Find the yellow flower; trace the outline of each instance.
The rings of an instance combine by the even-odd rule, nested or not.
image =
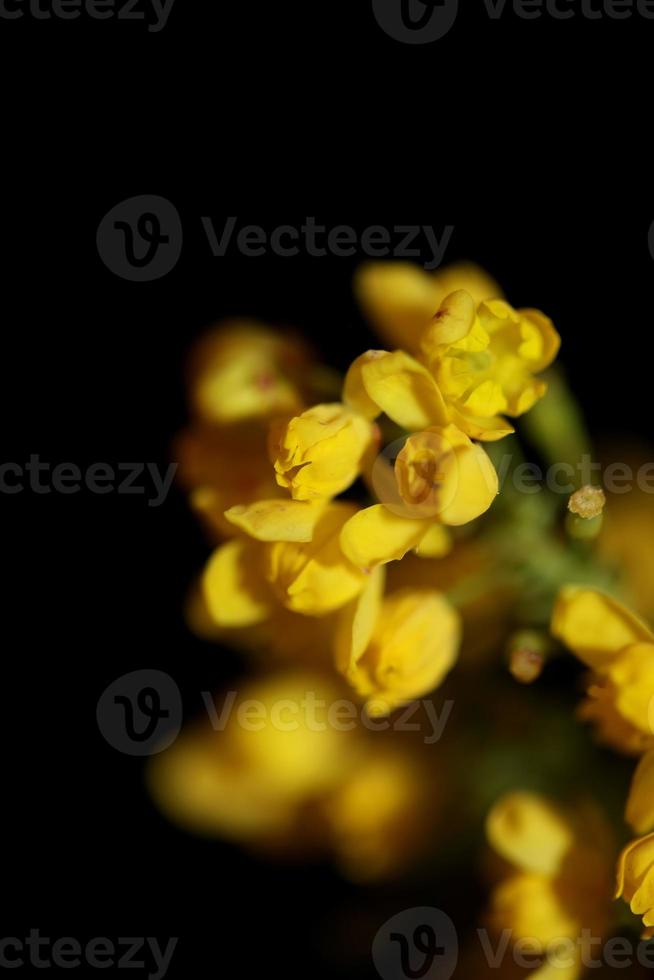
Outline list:
[[[367,569],[401,558],[413,548],[426,557],[444,554],[443,536],[434,533],[434,525],[461,525],[476,519],[489,508],[498,492],[498,478],[490,459],[483,449],[453,425],[442,427],[435,426],[407,438],[392,470],[382,455],[376,460],[372,478],[381,503],[360,511],[347,522],[341,535],[341,545],[344,552],[355,565]]]
[[[285,499],[262,501],[246,506],[235,506],[225,513],[226,518],[250,537],[230,541],[215,550],[206,566],[202,581],[204,599],[211,618],[218,626],[241,627],[256,625],[270,618],[279,601],[289,610],[307,615],[324,616],[354,599],[367,583],[367,575],[344,556],[339,543],[340,533],[344,524],[356,512],[357,506],[340,502],[302,502]]]
[[[561,341],[550,320],[539,311],[526,309],[516,311],[503,300],[489,300],[476,304],[470,293],[460,290],[448,296],[420,340],[423,355],[444,397],[451,419],[472,437],[489,440],[499,439],[513,430],[502,415],[518,416],[524,414],[546,391],[546,383],[534,377],[554,360]]]
[[[300,387],[309,365],[309,357],[305,347],[298,339],[282,334],[254,321],[233,319],[219,326],[202,337],[193,350],[189,365],[189,385],[192,410],[198,419],[209,423],[222,425],[248,419],[267,417],[274,413],[302,410]]]
[[[342,871],[357,881],[371,881],[398,871],[421,850],[433,829],[434,805],[432,785],[419,761],[397,746],[380,741],[357,726],[357,719],[345,721],[341,711],[347,704],[340,689],[316,672],[285,671],[270,678],[251,681],[235,698],[229,693],[215,701],[215,709],[223,727],[216,730],[206,721],[187,727],[171,747],[151,759],[146,777],[151,795],[168,818],[191,832],[226,838],[275,855],[302,856],[307,850],[333,852]],[[340,710],[342,724],[332,722]]]
[[[500,287],[490,275],[474,263],[459,263],[444,267],[433,273],[428,273],[415,264],[402,262],[377,262],[363,265],[357,272],[354,285],[357,298],[367,316],[386,342],[411,352],[418,352],[421,334],[446,297],[455,290],[464,289],[472,295],[477,302],[503,296]]]
[[[271,427],[269,447],[278,485],[289,489],[295,500],[308,500],[334,497],[349,487],[360,474],[363,459],[373,444],[375,429],[365,417],[339,403],[318,405],[289,420],[276,422]]]
[[[638,834],[645,834],[654,829],[654,748],[643,756],[635,772],[626,808],[626,820]]]
[[[552,619],[552,633],[572,650],[595,673],[595,682],[588,687],[589,699],[581,709],[585,717],[598,722],[600,737],[614,746],[628,752],[641,752],[654,744],[654,636],[646,626],[616,600],[596,590],[577,586],[566,586],[559,592]]]
[[[607,925],[610,894],[609,842],[603,822],[593,810],[567,815],[543,797],[529,792],[512,792],[500,799],[491,810],[486,823],[487,838],[494,849],[507,863],[507,870],[493,892],[488,919],[493,931],[511,930],[513,940],[532,940],[534,954],[552,957],[542,968],[545,976],[550,968],[554,977],[577,977],[582,972],[578,950],[573,962],[566,966],[571,951],[562,945],[558,954],[556,947],[566,941],[577,943],[581,938],[583,929],[590,929],[593,936],[601,936]]]
[[[433,770],[427,775],[417,761],[405,753],[385,747],[373,748],[360,765],[351,772],[325,806],[325,815],[329,825],[338,862],[349,878],[356,881],[372,881],[396,872],[419,853],[427,837],[433,833],[433,809],[429,779],[433,777]]]
[[[215,540],[235,535],[235,528],[224,516],[224,511],[236,504],[245,504],[264,498],[282,497],[283,491],[277,486],[267,454],[266,427],[253,421],[224,426],[194,425],[184,430],[177,438],[174,449],[174,457],[178,462],[178,480],[190,494],[190,505]]]
[[[420,361],[405,352],[368,351],[354,361],[345,379],[343,397],[345,402],[371,419],[382,411],[403,428],[413,431],[435,425],[455,424],[472,438],[494,441],[514,431],[503,415],[519,416],[527,411],[547,391],[545,382],[533,376],[553,362],[561,341],[550,320],[539,311],[527,309],[516,311],[503,300],[488,300],[477,305],[470,293],[460,290],[448,296],[422,334]]]
[[[432,589],[405,589],[383,599],[384,569],[378,568],[371,575],[369,584],[354,604],[343,613],[336,637],[336,665],[360,696],[366,699],[366,709],[371,716],[385,715],[401,704],[426,694],[439,685],[456,661],[461,632],[458,614],[438,592]]]
[[[313,674],[291,672],[247,685],[233,704],[223,730],[214,730],[207,721],[185,731],[169,749],[152,759],[148,781],[152,796],[170,819],[195,832],[246,841],[291,842],[299,829],[300,805],[336,788],[358,760],[358,747],[351,733],[325,723],[324,715],[308,712],[307,698],[328,706],[339,697],[338,689]],[[218,700],[215,707],[218,713],[230,703]]]
[[[632,912],[642,917],[646,929],[643,938],[648,939],[654,937],[654,833],[630,843],[622,852],[618,861],[616,897],[622,897],[630,906]]]

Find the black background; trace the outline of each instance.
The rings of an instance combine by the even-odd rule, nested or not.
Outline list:
[[[552,316],[563,338],[563,360],[594,430],[650,435],[652,259],[647,242],[654,209],[650,194],[633,194],[639,141],[647,139],[648,115],[629,117],[654,34],[650,23],[519,22],[511,15],[491,24],[476,7],[462,15],[451,35],[427,49],[398,45],[378,30],[367,4],[223,4],[210,16],[205,3],[178,0],[167,28],[152,36],[140,24],[0,22],[0,48],[7,107],[2,225],[4,324],[1,376],[3,461],[26,462],[31,452],[54,464],[169,460],[171,438],[186,418],[181,367],[190,343],[207,325],[225,315],[248,314],[303,329],[325,359],[340,368],[373,342],[351,298],[353,259],[212,256],[200,223],[201,214],[272,228],[314,215],[322,225],[453,224],[455,228],[446,259],[472,258],[493,272],[514,304],[540,307]],[[192,640],[182,623],[181,602],[190,578],[205,556],[207,547],[178,490],[158,509],[139,496],[34,494],[0,495],[5,618],[2,696],[3,752],[3,935],[25,936],[32,927],[49,936],[180,936],[169,976],[335,975],[346,958],[353,976],[370,976],[368,935],[400,907],[448,902],[419,883],[372,892],[342,883],[329,867],[264,867],[219,843],[204,843],[183,835],[160,818],[142,791],[142,763],[118,754],[102,739],[95,722],[96,701],[111,680],[138,667],[159,667],[177,678],[189,715],[200,708],[199,692],[219,687],[239,673],[239,658]],[[114,276],[98,257],[94,240],[99,221],[117,202],[137,194],[162,194],[178,208],[185,229],[182,259],[168,277],[153,283],[129,283]],[[599,150],[579,158],[573,153],[563,118]],[[614,85],[629,104],[614,109]],[[363,155],[352,132],[369,135]],[[460,167],[461,187],[450,177]]]

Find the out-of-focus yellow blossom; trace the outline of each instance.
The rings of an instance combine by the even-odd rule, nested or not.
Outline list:
[[[654,748],[643,756],[635,772],[626,808],[626,819],[637,834],[645,834],[654,829]]]
[[[589,699],[582,707],[582,713],[586,718],[597,722],[599,734],[603,740],[624,751],[639,753],[654,745],[654,636],[645,624],[614,599],[596,590],[575,586],[566,586],[559,592],[552,619],[552,633],[572,650],[595,673],[595,680],[588,688]]]
[[[643,939],[654,938],[654,833],[633,841],[623,850],[618,861],[616,897],[622,897],[634,914],[642,917],[645,928]]]
[[[215,540],[235,535],[235,528],[224,516],[225,510],[235,505],[283,495],[283,491],[277,486],[267,454],[267,427],[253,421],[224,427],[195,425],[181,432],[175,441],[174,452],[178,465],[177,478],[190,495],[191,506]]]
[[[151,759],[148,774],[150,792],[161,809],[172,820],[191,832],[234,840],[257,850],[289,855],[332,851],[345,874],[357,880],[373,880],[399,871],[424,846],[429,828],[433,826],[433,795],[421,765],[409,754],[392,745],[381,745],[352,721],[341,726],[330,723],[330,711],[343,705],[342,692],[318,673],[292,671],[249,683],[234,702],[222,730],[214,730],[207,721],[187,728],[170,748]],[[227,702],[217,698],[216,711],[220,717]]]
[[[371,569],[377,565],[402,558],[409,550],[416,549],[427,557],[444,553],[446,549],[441,536],[434,536],[433,525],[462,525],[475,519],[488,509],[498,492],[498,478],[492,463],[484,450],[453,425],[434,427],[409,437],[397,457],[392,470],[381,456],[377,460],[373,481],[382,503],[360,511],[347,522],[341,535],[341,544],[344,552],[354,564],[362,568]]]
[[[421,334],[446,297],[455,290],[463,289],[470,293],[476,301],[502,297],[502,290],[494,279],[479,266],[465,262],[449,265],[430,274],[415,264],[400,262],[376,262],[363,265],[357,272],[354,284],[356,296],[369,320],[386,342],[410,352],[418,352]]]
[[[628,493],[613,494],[606,512],[596,547],[599,560],[612,565],[618,573],[622,592],[639,614],[654,620],[654,530],[654,510],[651,493],[645,492],[635,484]],[[619,459],[632,466],[635,474],[641,466],[652,466],[645,452],[634,454],[625,453],[623,448],[620,455],[614,455],[612,459]]]
[[[554,360],[561,341],[549,318],[537,310],[515,310],[503,300],[488,300],[477,305],[470,293],[460,290],[447,297],[421,339],[422,352],[446,402],[451,419],[472,437],[489,440],[499,439],[513,430],[502,415],[518,416],[524,414],[547,391],[545,382],[534,377]]]
[[[300,340],[271,329],[257,322],[237,319],[225,322],[206,334],[195,346],[189,362],[189,387],[192,410],[197,419],[207,423],[224,425],[247,419],[267,417],[275,413],[299,411],[302,407],[301,387],[310,362],[307,350]]]
[[[574,962],[570,963],[571,949],[561,946],[561,960],[557,961],[556,943],[578,943],[585,928],[591,930],[593,936],[601,936],[607,927],[611,894],[609,854],[610,844],[602,821],[594,811],[586,811],[569,817],[542,796],[526,792],[513,792],[500,799],[488,815],[486,829],[490,844],[507,864],[507,869],[492,895],[487,922],[494,931],[511,930],[512,942],[522,939],[533,942],[533,954],[543,956],[549,951],[553,958],[531,976],[546,977],[575,978],[582,972],[579,946],[575,947]]]
[[[383,598],[384,570],[378,567],[371,575],[369,584],[352,607],[344,611],[340,627],[337,631],[335,652],[337,667],[366,703],[366,709],[371,716],[383,716],[399,705],[422,696],[437,687],[454,664],[457,658],[461,632],[459,616],[443,596],[433,589],[407,589]]]
[[[374,445],[376,430],[364,416],[339,403],[317,405],[293,418],[274,422],[271,426],[269,441],[269,452],[274,465],[277,483],[282,487],[289,489],[293,498],[300,501],[333,497],[347,489],[359,476],[364,458]]]
[[[271,679],[251,682],[243,689],[222,731],[215,731],[207,721],[183,733],[170,749],[152,758],[148,783],[158,804],[171,819],[196,832],[222,835],[244,841],[288,836],[296,826],[299,804],[334,789],[357,762],[358,744],[349,733],[326,724],[323,716],[309,714],[305,703],[310,697],[329,705],[340,696],[337,688],[312,673],[285,673]],[[218,700],[215,710],[222,711]]]
[[[363,589],[368,579],[367,574],[352,564],[342,552],[339,541],[343,525],[356,512],[357,506],[341,502],[300,502],[286,499],[263,501],[247,506],[237,506],[227,511],[226,518],[251,537],[228,542],[217,549],[209,560],[202,579],[203,595],[211,618],[218,626],[239,627],[255,625],[269,618],[278,601],[290,610],[308,615],[323,616],[348,603]]]
[[[365,761],[348,776],[326,804],[325,811],[338,861],[348,878],[358,881],[369,881],[394,874],[414,858],[425,845],[426,837],[433,829],[433,803],[428,788],[430,784],[427,774],[412,756],[386,747],[371,750]],[[433,769],[429,774],[433,779]]]

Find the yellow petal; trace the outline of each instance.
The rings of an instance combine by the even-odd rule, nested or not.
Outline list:
[[[368,350],[353,361],[346,375],[343,387],[343,399],[344,403],[370,420],[374,419],[380,414],[381,410],[377,404],[371,399],[366,390],[363,380],[363,367],[376,359],[387,356],[388,352],[377,350]]]
[[[550,318],[540,311],[535,309],[520,309],[518,312],[522,319],[521,328],[523,341],[519,351],[522,357],[529,361],[529,367],[531,371],[538,372],[549,366],[555,358],[560,348],[561,339]]]
[[[514,427],[502,416],[493,416],[486,418],[477,417],[452,405],[448,409],[453,422],[472,439],[483,441],[497,441],[514,432]]]
[[[438,524],[433,524],[422,539],[414,551],[420,558],[439,558],[445,556],[451,551],[453,544],[451,536],[446,528]]]
[[[348,673],[348,678],[359,694],[366,698],[366,709],[371,716],[386,715],[397,706],[427,693],[439,684],[457,659],[461,631],[459,616],[443,596],[433,589],[405,589],[386,597],[383,601],[367,648]]]
[[[225,516],[229,521],[254,538],[260,541],[285,541],[306,542],[311,541],[316,524],[325,508],[322,501],[315,502],[280,499],[278,500],[264,500],[248,505],[234,506],[225,512]]]
[[[522,870],[553,877],[557,874],[565,857],[573,843],[573,834],[567,823],[553,806],[545,799],[535,794],[524,792],[515,792],[507,795],[496,803],[487,818],[486,831],[490,843],[500,855]]]
[[[380,503],[359,511],[347,521],[342,530],[340,540],[343,552],[355,566],[365,569],[371,569],[380,564],[399,559],[418,545],[431,526],[432,520],[411,520],[394,514]]]
[[[356,664],[367,648],[381,608],[385,581],[385,569],[380,565],[371,573],[367,584],[357,599],[342,612],[335,638],[335,661],[337,669],[346,676]]]
[[[447,413],[442,396],[432,376],[424,366],[403,351],[397,351],[369,361],[361,366],[361,375],[367,395],[389,418],[408,431],[418,431],[431,425],[447,423]]]
[[[551,627],[552,634],[572,650],[583,662],[597,670],[605,669],[620,651],[629,644],[639,642],[654,642],[654,637],[648,628],[618,601],[596,590],[580,586],[566,586],[559,592],[554,609]]]
[[[626,808],[626,819],[636,833],[642,835],[654,830],[654,748],[644,755],[635,772]]]
[[[628,646],[620,652],[607,668],[607,674],[615,690],[616,707],[622,716],[626,718],[638,729],[646,734],[654,734],[654,643],[636,643]]]
[[[273,606],[273,600],[262,573],[262,548],[254,542],[243,539],[234,539],[216,549],[207,563],[202,578],[202,591],[209,615],[219,625],[225,627],[242,627],[254,625],[266,620]]]
[[[453,293],[445,299],[421,338],[421,349],[428,358],[438,353],[438,349],[454,344],[463,345],[461,349],[470,350],[485,349],[490,339],[476,319],[476,305],[470,293],[460,290]]]
[[[336,501],[326,506],[315,527],[313,537],[310,543],[278,542],[266,546],[266,577],[285,606],[293,611],[308,615],[323,616],[343,606],[355,598],[367,583],[367,575],[349,561],[342,551],[340,545],[340,534],[344,525],[356,511],[356,506]]]
[[[358,301],[376,329],[388,343],[413,353],[418,353],[421,335],[445,298],[454,291],[461,289],[471,294],[476,303],[486,299],[503,295],[501,289],[495,280],[476,264],[465,262],[449,265],[429,274],[416,265],[404,262],[371,262],[361,267],[357,272],[354,285]]]

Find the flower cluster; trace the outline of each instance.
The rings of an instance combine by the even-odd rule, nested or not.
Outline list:
[[[496,281],[468,263],[429,274],[406,263],[375,263],[358,270],[354,289],[365,315],[389,349],[364,351],[341,377],[319,363],[299,337],[247,321],[223,323],[200,342],[192,356],[188,377],[191,423],[176,442],[181,479],[214,547],[188,598],[187,618],[192,631],[207,641],[238,645],[255,660],[258,675],[244,685],[225,726],[193,725],[148,769],[152,795],[171,819],[199,833],[221,836],[273,854],[329,853],[348,876],[364,880],[395,873],[436,839],[448,841],[446,825],[462,796],[470,827],[455,828],[476,845],[474,829],[485,824],[493,883],[486,920],[492,930],[535,942],[536,954],[557,942],[574,944],[584,929],[605,937],[613,925],[611,866],[620,848],[590,781],[576,799],[563,801],[595,748],[564,699],[555,706],[522,697],[526,683],[535,688],[552,659],[570,649],[584,668],[585,696],[577,715],[592,723],[596,741],[638,761],[626,809],[626,821],[636,835],[618,858],[617,891],[654,936],[654,634],[618,597],[636,596],[639,611],[654,613],[649,576],[654,525],[643,503],[607,502],[602,489],[579,484],[567,512],[553,496],[520,494],[497,478],[498,443],[505,439],[517,466],[524,460],[515,425],[546,462],[577,459],[589,450],[573,399],[553,365],[560,337],[545,313],[511,307]],[[431,699],[438,688],[451,694],[464,733],[442,752],[429,752],[392,731],[374,731],[417,699]],[[299,710],[309,696],[326,705],[356,706],[371,726],[315,725]],[[578,978],[584,966],[578,956],[566,971],[544,968],[533,976]],[[543,774],[543,787],[515,788],[524,771]],[[245,724],[251,710],[267,719],[262,728]],[[550,731],[558,732],[558,755],[544,744]]]

